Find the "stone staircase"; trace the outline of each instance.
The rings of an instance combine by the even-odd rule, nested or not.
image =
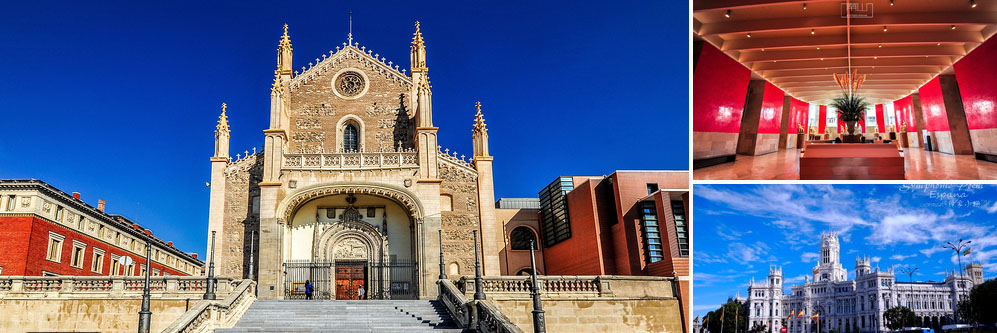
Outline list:
[[[359,300],[328,301],[306,300],[280,300],[274,301],[256,300],[233,327],[228,329],[216,329],[217,333],[256,332],[463,332],[453,321],[442,304],[435,300]]]

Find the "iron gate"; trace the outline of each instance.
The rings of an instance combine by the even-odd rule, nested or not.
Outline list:
[[[418,274],[417,263],[412,261],[396,261],[389,263],[378,263],[364,262],[366,275],[364,286],[366,298],[371,299],[418,299]],[[305,286],[306,281],[310,281],[313,286],[313,298],[327,300],[336,299],[336,262],[290,261],[283,264],[284,281],[284,299],[306,299]],[[340,262],[354,267],[357,262]]]

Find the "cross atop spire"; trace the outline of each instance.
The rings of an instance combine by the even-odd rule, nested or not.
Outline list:
[[[280,49],[285,47],[290,48],[291,44],[288,32],[288,24],[285,23],[283,26],[283,34],[279,45]]]
[[[288,25],[284,23],[283,30],[283,34],[281,37],[278,48],[278,57],[277,68],[281,75],[289,75],[293,72],[291,66],[293,54],[293,50],[288,32]]]
[[[227,107],[227,103],[222,103],[222,111],[219,117],[218,122],[216,126],[216,132],[226,134],[230,133],[226,111]]]
[[[352,11],[350,11],[349,14],[349,23],[348,42],[348,46],[351,45],[353,45],[352,28]]]

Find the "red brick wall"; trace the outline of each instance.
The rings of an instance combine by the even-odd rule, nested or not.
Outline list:
[[[140,265],[146,263],[143,258],[107,243],[62,226],[37,217],[23,217],[1,216],[0,225],[5,226],[0,234],[0,262],[4,265],[3,275],[41,276],[43,271],[64,275],[86,276],[105,275],[111,275],[112,255],[127,256],[138,262],[134,266],[134,271],[129,275],[137,275],[140,271]],[[57,263],[46,259],[50,231],[65,236],[62,244],[60,261]],[[73,239],[86,243],[81,268],[71,267],[73,244]],[[103,261],[103,266],[100,274],[91,272],[94,247],[104,250]],[[189,275],[153,261],[152,268],[173,275]],[[5,251],[9,246],[19,246],[25,250]],[[7,225],[16,226],[16,228],[8,228]],[[10,271],[7,262],[11,262]]]
[[[605,273],[604,266],[601,254],[600,227],[598,219],[597,203],[594,184],[595,180],[576,183],[574,189],[568,193],[567,198],[571,228],[571,234],[570,238],[544,250],[544,258],[545,266],[548,275],[600,275]]]
[[[26,216],[5,216],[0,218],[0,223],[3,227],[0,230],[0,266],[4,267],[0,274],[7,275],[24,275],[25,268],[27,262],[29,238],[31,231],[32,221],[32,217]]]

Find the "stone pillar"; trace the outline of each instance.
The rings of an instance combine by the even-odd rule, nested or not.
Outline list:
[[[925,123],[922,110],[920,98],[918,93],[913,93],[911,96],[912,99],[911,110],[914,114],[915,123],[914,124],[918,130],[912,132],[909,127],[906,133],[908,138],[908,144],[910,148],[925,147],[923,135],[921,135],[921,131],[925,129]]]
[[[765,138],[766,135],[770,137],[776,134],[771,134],[759,133],[759,127],[762,114],[763,104],[766,85],[766,80],[751,80],[749,83],[745,106],[742,116],[738,139],[736,153],[746,155],[759,155],[773,152],[777,150],[779,146],[766,145],[765,142],[771,143],[779,139]]]
[[[786,95],[783,101],[783,105],[781,117],[781,122],[779,138],[779,149],[791,149],[795,143],[795,135],[796,129],[789,129],[789,122],[791,115],[792,96]]]
[[[973,155],[974,151],[963,102],[955,75],[950,74],[938,76],[947,117],[954,154],[959,155]]]

